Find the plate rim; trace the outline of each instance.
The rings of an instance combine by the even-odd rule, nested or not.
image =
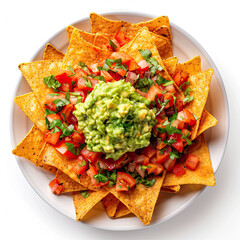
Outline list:
[[[230,116],[229,103],[225,86],[221,75],[217,67],[211,57],[198,41],[187,32],[176,24],[170,21],[170,27],[173,27],[179,31],[192,41],[204,54],[208,59],[210,63],[218,73],[219,76],[218,81],[220,83],[226,105],[227,114],[226,123],[226,130],[224,142],[224,148],[220,157],[219,156],[220,160],[214,171],[215,175],[223,160],[226,150],[228,142],[230,126]],[[160,224],[172,218],[177,215],[184,210],[193,203],[196,198],[205,190],[207,186],[205,186],[200,190],[190,199],[177,209],[171,213],[167,216],[156,222],[146,226],[147,225],[138,226],[133,229],[114,229],[106,226],[105,228],[90,224],[88,222],[80,221],[80,223],[97,229],[113,231],[131,231],[149,228]],[[142,17],[151,18],[149,19],[159,17],[154,14],[146,13],[139,11],[123,10],[113,11],[109,10],[98,13],[103,16],[110,15],[125,15]],[[18,165],[24,177],[34,191],[42,200],[62,215],[70,219],[75,222],[75,220],[59,210],[55,206],[48,202],[47,198],[46,198],[39,192],[34,187],[30,180],[27,176],[23,168],[20,163],[20,157],[14,155]],[[14,128],[14,117],[13,115],[16,105],[13,100],[11,104],[10,119],[10,125],[9,123],[10,131],[11,145],[13,149],[17,145],[15,142],[13,130]],[[67,28],[62,28],[54,34],[44,42],[34,55],[31,57],[30,62],[34,60],[44,49],[47,43],[51,42],[50,40],[54,38]],[[23,77],[22,74],[18,80],[12,95],[14,99],[20,87],[21,81]],[[69,25],[74,25],[82,21],[90,20],[89,16],[85,17],[85,15]]]

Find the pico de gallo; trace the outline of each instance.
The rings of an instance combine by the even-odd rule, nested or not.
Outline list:
[[[199,158],[190,154],[186,154],[186,146],[193,144],[190,140],[191,133],[191,129],[196,123],[196,119],[194,115],[184,107],[184,103],[194,100],[191,96],[187,73],[181,72],[176,73],[174,77],[174,81],[164,79],[161,75],[163,69],[158,63],[149,50],[139,50],[144,59],[137,63],[132,57],[125,53],[121,52],[114,52],[106,59],[100,62],[87,65],[80,61],[79,68],[73,69],[71,65],[65,70],[60,71],[58,74],[45,77],[43,81],[48,87],[53,89],[54,92],[46,95],[45,114],[47,131],[44,136],[44,140],[53,146],[58,152],[67,157],[72,164],[72,170],[78,177],[85,172],[91,179],[92,184],[96,186],[111,186],[115,185],[117,191],[127,191],[140,183],[148,187],[154,186],[156,180],[153,176],[162,175],[165,170],[170,171],[179,176],[185,174],[187,168],[193,171],[197,168]],[[86,141],[84,131],[78,124],[78,120],[74,113],[79,103],[84,104],[94,90],[96,86],[103,84],[111,84],[120,80],[131,85],[135,93],[147,100],[147,108],[153,112],[154,124],[152,124],[150,138],[148,146],[138,149],[133,152],[128,152],[124,153],[116,159],[107,157],[107,152],[99,152],[90,150]],[[177,98],[176,90],[173,81],[185,91],[186,98],[182,100]],[[60,193],[63,189],[57,180],[49,184],[54,193]],[[122,125],[125,131],[127,131],[128,124],[134,119],[130,119]],[[184,168],[181,163],[185,161]],[[129,40],[125,39],[124,44]],[[117,37],[116,41],[119,42]]]

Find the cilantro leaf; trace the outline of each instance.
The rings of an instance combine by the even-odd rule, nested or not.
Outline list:
[[[89,192],[88,194],[87,190],[84,190],[79,193],[85,198],[87,198],[89,196]]]
[[[48,86],[46,87],[51,88],[55,91],[54,92],[58,91],[58,89],[61,85],[61,83],[59,83],[56,79],[54,75],[50,75],[52,76],[44,77],[43,82]]]

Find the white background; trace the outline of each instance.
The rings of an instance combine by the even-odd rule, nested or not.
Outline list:
[[[44,1],[6,1],[0,0],[0,45],[1,49],[0,56],[0,73],[2,86],[0,91],[1,117],[1,137],[0,192],[0,239],[99,239],[187,239],[240,239],[239,217],[240,213],[240,165],[239,148],[240,120],[240,96],[239,92],[240,86],[239,70],[240,66],[240,17],[238,1],[186,1],[182,0],[174,1],[145,1],[141,0],[135,1],[126,0],[96,1],[91,0],[85,1]],[[116,232],[97,230],[67,218],[49,207],[33,190],[23,176],[11,151],[10,134],[10,107],[13,100],[13,94],[20,75],[17,65],[22,62],[28,62],[37,50],[54,34],[63,28],[83,17],[87,17],[90,12],[106,12],[111,10],[115,11],[124,10],[136,11],[158,15],[168,15],[171,21],[181,27],[193,36],[202,45],[212,58],[219,70],[224,82],[228,96],[230,108],[231,125],[228,146],[221,165],[216,175],[217,185],[213,188],[209,187],[196,199],[192,205],[175,217],[160,225],[143,230],[127,232]]]

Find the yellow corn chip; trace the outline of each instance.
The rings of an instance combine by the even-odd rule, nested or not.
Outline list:
[[[178,63],[177,66],[176,71],[180,71],[181,70],[190,74],[193,74],[201,71],[201,60],[200,56],[195,56],[195,57],[191,59],[186,62],[182,63]]]
[[[78,191],[87,190],[87,188],[83,186],[78,182],[75,181],[62,172],[63,171],[58,170],[56,173],[56,174],[55,178],[58,179],[59,183],[63,185],[63,192],[60,193],[73,192]]]
[[[133,39],[140,30],[142,26],[141,26],[123,21],[116,21],[107,19],[95,13],[91,13],[90,15],[91,23],[91,32],[94,33],[100,33],[107,34],[108,38],[113,38],[117,32],[121,29],[121,30],[127,38],[132,39]],[[172,45],[170,41],[165,37],[163,37],[153,33],[150,33],[154,42],[155,43],[160,55],[164,59],[172,56]]]
[[[40,105],[40,104],[35,95],[33,92],[32,92],[25,94],[14,98],[14,101],[19,107],[30,119],[43,133],[46,130],[44,117],[44,112]],[[44,121],[44,125],[41,124],[40,120],[42,120]]]
[[[119,203],[116,210],[115,215],[114,214],[113,218],[119,218],[127,215],[131,213],[131,211],[121,202],[119,202]]]
[[[190,153],[201,158],[199,162],[196,170],[194,171],[185,168],[186,172],[187,173],[181,176],[177,176],[173,173],[169,172],[167,173],[163,183],[163,186],[181,185],[184,184],[199,184],[213,186],[215,185],[215,181],[214,174],[209,154],[207,142],[203,134],[202,134],[196,139],[197,143],[193,143],[190,147],[189,145],[188,153]],[[184,166],[184,162],[180,165]]]
[[[135,189],[130,190],[126,192],[117,192],[115,186],[108,188],[107,189],[117,198],[133,213],[146,225],[150,224],[155,205],[160,191],[165,174],[165,172],[162,177],[158,176],[157,178],[156,176],[156,182],[153,186],[148,188],[141,184],[138,184]]]
[[[46,150],[43,154],[42,159],[42,163],[45,164],[53,166],[60,170],[71,178],[75,181],[92,190],[96,190],[100,189],[92,185],[91,180],[85,171],[83,174],[82,173],[78,179],[78,177],[76,173],[72,171],[73,164],[74,164],[77,159],[70,159],[60,154],[55,148],[48,144],[46,144]]]
[[[108,191],[105,189],[103,188],[98,191],[94,192],[95,191],[88,191],[89,195],[88,197],[84,198],[81,194],[80,192],[72,192],[74,205],[75,207],[76,215],[76,219],[77,221],[82,220],[85,215],[102,199],[108,194]]]
[[[66,69],[68,65],[70,65],[74,68],[75,68],[79,67],[78,63],[81,62],[85,62],[83,63],[88,64],[98,62],[106,58],[110,55],[110,51],[102,49],[93,45],[93,44],[86,42],[80,35],[78,29],[74,29],[72,33],[68,49],[66,54],[63,60],[63,69]]]
[[[119,199],[116,198],[113,194],[109,193],[106,197],[104,197],[101,201],[105,209],[105,210],[109,217],[114,217],[115,214],[119,203],[120,202]]]
[[[50,60],[46,61],[40,61],[28,63],[23,63],[19,65],[19,69],[20,69],[23,75],[29,84],[40,103],[40,104],[43,108],[45,102],[45,98],[46,94],[53,93],[53,90],[47,87],[47,85],[43,83],[44,76],[45,77],[46,77],[57,74],[60,69],[62,65],[62,61],[57,61]]]
[[[194,114],[198,119],[196,123],[193,127],[191,133],[191,138],[192,140],[196,138],[199,125],[201,116],[206,103],[210,86],[211,78],[213,74],[213,69],[208,69],[208,70],[194,74],[190,75],[189,80],[191,83],[191,87],[192,91],[191,96],[193,96],[194,100],[189,103],[185,106],[185,108]]]
[[[64,56],[64,53],[61,52],[52,45],[49,43],[48,43],[45,48],[43,56],[43,60],[62,60]]]
[[[163,63],[167,71],[171,77],[173,77],[175,73],[178,61],[178,58],[176,57],[172,57],[168,58],[164,60],[163,59]]]
[[[160,35],[169,39],[169,40],[172,44],[171,33],[170,28],[168,28],[168,27],[164,25],[158,28],[153,31],[152,32],[158,35]]]
[[[205,131],[210,128],[216,125],[218,121],[217,120],[214,116],[211,115],[208,111],[204,109],[202,113],[199,125],[197,132],[197,136],[198,136]]]
[[[45,145],[45,143],[43,140],[43,133],[38,129],[36,125],[33,125],[33,126],[26,136],[25,137],[16,147],[12,152],[14,154],[20,157],[23,157],[29,160],[35,164],[36,164],[38,156],[39,156],[42,149]]]
[[[161,192],[170,193],[175,193],[179,192],[180,188],[180,185],[175,185],[173,186],[162,186],[161,191]]]

